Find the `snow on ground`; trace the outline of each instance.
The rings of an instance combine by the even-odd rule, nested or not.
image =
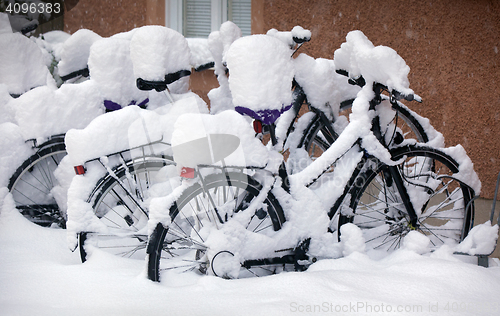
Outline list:
[[[498,315],[500,308],[497,298],[500,291],[500,268],[497,260],[490,260],[490,268],[479,267],[471,262],[470,258],[451,256],[445,247],[431,255],[420,255],[408,248],[399,250],[384,258],[376,260],[357,251],[341,259],[321,260],[314,264],[305,272],[289,272],[266,277],[234,280],[226,280],[211,276],[202,276],[192,272],[183,274],[159,284],[149,281],[145,275],[146,262],[115,257],[98,251],[84,264],[80,263],[79,255],[68,250],[65,231],[39,227],[24,219],[14,208],[8,194],[0,214],[0,315],[275,315],[314,314],[372,315]],[[6,195],[4,188],[0,193],[1,197]]]

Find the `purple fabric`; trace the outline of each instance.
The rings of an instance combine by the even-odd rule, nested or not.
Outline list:
[[[119,104],[110,100],[104,100],[104,106],[105,106],[107,110],[112,111],[118,110],[122,108],[123,107]],[[144,107],[149,101],[149,99],[147,98],[138,104],[137,105],[140,107]],[[136,105],[136,102],[135,100],[134,100],[130,102],[129,105]]]
[[[121,105],[110,100],[104,100],[104,106],[105,106],[107,110],[113,111],[121,109]]]
[[[147,98],[141,102],[137,104],[137,106],[142,107],[148,103],[149,102],[149,98]],[[136,101],[134,100],[132,101],[131,101],[129,105],[136,105]]]
[[[237,112],[243,115],[247,115],[257,120],[261,121],[264,125],[269,125],[273,123],[278,119],[281,114],[290,109],[292,105],[289,105],[285,107],[281,107],[283,108],[279,110],[276,109],[272,110],[267,109],[265,110],[252,111],[254,110],[248,108],[236,106],[235,109]]]

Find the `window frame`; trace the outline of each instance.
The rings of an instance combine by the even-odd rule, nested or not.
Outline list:
[[[184,22],[185,16],[184,12],[185,0],[165,0],[165,25],[170,28],[175,30],[184,35],[185,35],[184,28]],[[228,21],[228,6],[230,6],[230,0],[211,0],[211,28],[210,32],[219,30],[220,26],[223,22]]]

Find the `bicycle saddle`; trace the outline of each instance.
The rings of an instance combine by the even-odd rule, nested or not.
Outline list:
[[[266,124],[272,124],[284,112],[289,109],[292,102],[292,84],[295,73],[294,63],[291,58],[292,50],[282,41],[275,37],[267,35],[253,35],[240,38],[232,43],[224,57],[229,73],[229,85],[235,110],[241,114],[245,114]]]
[[[166,89],[168,85],[176,81],[191,74],[191,52],[189,48],[187,40],[179,33],[166,27],[155,25],[149,25],[138,28],[134,33],[130,41],[130,54],[133,66],[133,70],[137,87],[141,90],[151,90],[162,91]]]

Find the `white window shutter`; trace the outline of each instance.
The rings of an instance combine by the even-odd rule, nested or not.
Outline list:
[[[211,31],[218,30],[223,22],[228,20],[232,21],[239,26],[242,31],[243,35],[251,35],[251,0],[166,0],[166,25],[179,31],[186,37],[190,37],[207,38]]]
[[[251,35],[251,0],[228,0],[228,20],[230,20],[240,27],[243,35]]]
[[[208,37],[211,31],[211,0],[185,0],[184,15],[184,35],[187,37]]]

